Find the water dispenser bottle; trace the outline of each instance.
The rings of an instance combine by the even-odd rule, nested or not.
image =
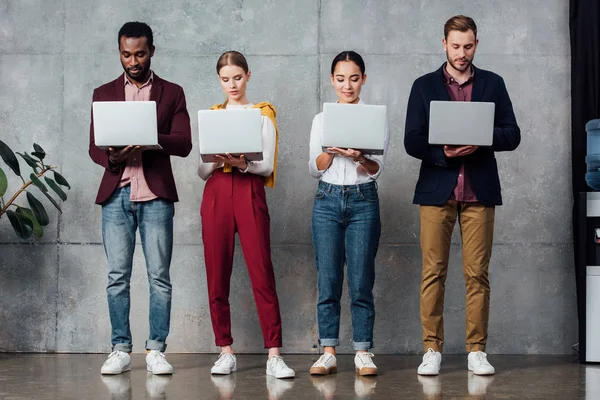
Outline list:
[[[585,178],[588,185],[595,190],[600,190],[600,119],[590,120],[586,125],[587,139],[587,155],[585,160],[587,165],[587,171]]]

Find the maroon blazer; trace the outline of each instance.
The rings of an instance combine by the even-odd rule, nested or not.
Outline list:
[[[178,197],[169,156],[187,157],[192,148],[190,119],[186,106],[184,91],[180,86],[162,79],[154,74],[150,98],[157,103],[158,142],[163,149],[144,151],[142,157],[144,176],[151,191],[157,196],[174,202],[178,201]],[[97,147],[94,141],[94,127],[92,118],[90,129],[89,155],[94,162],[106,168],[96,198],[96,204],[102,204],[107,201],[118,186],[125,168],[125,163],[113,167],[109,162],[108,152]],[[96,88],[93,93],[93,101],[125,101],[124,74],[115,80]]]

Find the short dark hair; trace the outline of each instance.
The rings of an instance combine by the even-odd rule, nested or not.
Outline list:
[[[128,38],[135,38],[146,37],[150,50],[153,46],[153,34],[152,30],[149,25],[143,22],[136,22],[128,22],[123,25],[119,31],[118,36],[118,44],[120,48],[120,39],[124,36]]]
[[[336,56],[333,61],[331,67],[331,74],[333,75],[336,66],[338,62],[345,61],[352,61],[358,66],[363,76],[365,73],[365,64],[363,58],[359,54],[354,51],[343,51]]]
[[[243,69],[246,74],[248,73],[249,67],[246,59],[243,54],[235,50],[231,50],[224,53],[219,58],[216,66],[217,74],[219,74],[221,69],[225,66],[230,65],[237,66]]]
[[[461,15],[451,17],[445,24],[444,27],[444,37],[447,39],[450,31],[454,31],[467,32],[471,29],[473,32],[476,39],[477,37],[477,27],[475,21],[471,18],[467,16]]]

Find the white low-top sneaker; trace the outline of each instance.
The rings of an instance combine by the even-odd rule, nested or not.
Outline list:
[[[373,376],[377,375],[377,366],[373,363],[372,359],[374,356],[374,354],[367,352],[360,352],[356,354],[354,360],[357,373],[361,376]]]
[[[115,375],[120,374],[131,369],[131,358],[129,353],[117,350],[112,352],[104,363],[101,368],[101,374],[108,375]]]
[[[158,350],[151,350],[146,356],[147,370],[152,373],[156,375],[168,375],[173,374],[173,368],[167,361],[164,353]]]
[[[310,370],[310,375],[326,375],[337,372],[337,361],[336,356],[328,352],[324,352],[316,362],[312,366]]]
[[[442,358],[441,353],[429,348],[427,352],[423,355],[423,361],[418,368],[418,375],[433,376],[439,374]]]
[[[475,352],[470,352],[468,356],[468,369],[476,375],[491,375],[495,374],[495,368],[488,362],[486,353],[481,351],[477,351]]]
[[[273,376],[278,379],[293,378],[295,377],[295,371],[289,368],[286,364],[281,356],[273,356],[268,359],[266,366],[266,374],[269,376]]]
[[[214,365],[211,369],[211,374],[220,375],[227,375],[237,370],[237,364],[236,355],[229,353],[221,353],[218,358]]]

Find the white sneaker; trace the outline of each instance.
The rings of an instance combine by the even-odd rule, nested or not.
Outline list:
[[[273,356],[268,359],[266,367],[266,374],[269,376],[273,376],[278,379],[293,378],[295,377],[295,372],[290,368],[286,364],[281,356]]]
[[[151,350],[146,356],[147,370],[152,373],[156,375],[166,375],[173,374],[173,368],[167,361],[165,356],[163,352],[156,350]]]
[[[310,370],[310,375],[326,375],[337,372],[337,361],[336,356],[328,352],[324,352],[321,356],[312,366]]]
[[[101,374],[108,375],[115,375],[120,374],[131,369],[131,358],[129,354],[120,350],[112,351],[104,363],[101,368]]]
[[[441,353],[429,348],[427,352],[423,355],[423,361],[418,368],[418,374],[421,375],[431,376],[438,375],[440,370],[441,363],[442,357]]]
[[[377,369],[376,365],[372,361],[373,354],[369,352],[360,352],[356,354],[354,360],[355,364],[355,368],[359,375],[364,376],[372,376],[377,375]]]
[[[293,388],[294,384],[294,380],[288,380],[278,379],[274,376],[268,375],[266,377],[266,383],[269,399],[279,399],[283,394],[286,391]]]
[[[493,366],[488,362],[486,352],[477,351],[475,352],[470,352],[468,356],[468,369],[476,375],[491,375],[495,374],[495,370]]]
[[[236,355],[229,353],[221,353],[218,358],[214,365],[211,369],[211,374],[220,375],[227,375],[231,373],[236,371],[237,367]]]

